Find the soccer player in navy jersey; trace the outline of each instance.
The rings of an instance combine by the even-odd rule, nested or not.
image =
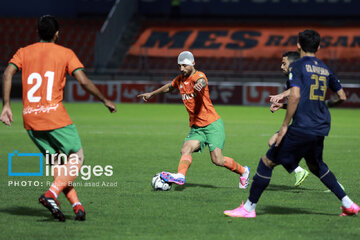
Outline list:
[[[274,112],[281,108],[286,109],[287,105],[287,103],[280,103],[279,101],[283,99],[288,97],[290,93],[289,80],[286,83],[286,90],[283,92],[277,95],[270,95],[270,100],[271,104],[270,109],[271,112]],[[282,57],[281,68],[282,72],[288,77],[289,74],[288,69],[290,64],[300,58],[300,56],[299,52],[295,51],[289,51],[284,53],[283,53]],[[295,184],[294,184],[296,187],[300,186],[305,179],[306,179],[309,174],[309,172],[298,165],[294,170],[295,176]],[[275,142],[278,135],[278,131],[269,139],[268,143],[269,147]]]
[[[340,216],[357,215],[360,210],[360,207],[349,198],[337,181],[334,175],[323,161],[322,157],[324,141],[324,137],[328,135],[330,128],[330,114],[328,110],[328,106],[333,106],[346,100],[346,96],[340,82],[334,74],[322,61],[315,57],[315,53],[319,49],[320,39],[320,35],[315,31],[309,29],[299,33],[298,41],[297,45],[299,49],[301,58],[293,63],[289,66],[289,75],[290,95],[289,95],[286,115],[275,143],[271,146],[266,155],[261,158],[250,189],[250,194],[245,204],[241,204],[238,208],[224,211],[224,214],[233,217],[253,218],[256,217],[255,209],[260,196],[269,184],[271,179],[273,168],[280,164],[290,173],[295,169],[301,159],[304,158],[310,171],[322,181],[325,186],[335,194],[342,204],[341,208],[342,212]],[[338,98],[333,100],[325,101],[325,95],[328,88],[337,93]],[[289,126],[291,119],[293,123]]]

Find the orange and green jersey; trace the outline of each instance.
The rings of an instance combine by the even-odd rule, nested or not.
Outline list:
[[[79,69],[83,69],[83,65],[72,50],[50,42],[39,42],[23,48],[20,48],[9,62],[9,64],[13,64],[18,70],[22,72],[23,102],[23,115],[24,127],[28,130],[33,130],[40,131],[57,129],[71,124],[73,124],[62,103],[63,97],[63,91],[66,81],[66,73],[70,74]]]
[[[185,79],[182,75],[178,75],[171,83],[172,87],[177,88],[181,94],[183,102],[188,112],[189,116],[189,123],[190,127],[194,126],[202,127],[206,126],[214,122],[220,118],[220,117],[216,112],[209,95],[209,90],[208,85],[199,92],[193,89],[196,82],[200,79],[204,79],[208,84],[208,81],[204,73],[197,71]]]

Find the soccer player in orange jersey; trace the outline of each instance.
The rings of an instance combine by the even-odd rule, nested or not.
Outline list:
[[[63,91],[66,81],[66,73],[75,77],[86,91],[100,99],[111,112],[116,112],[116,104],[105,98],[95,85],[88,79],[84,72],[84,67],[72,50],[56,44],[59,34],[59,26],[57,20],[52,16],[47,15],[40,18],[38,22],[38,31],[41,41],[19,49],[9,62],[3,76],[3,107],[0,118],[3,123],[11,127],[13,116],[10,104],[10,94],[12,79],[17,70],[22,72],[23,106],[23,116],[24,126],[32,140],[44,155],[47,153],[52,154],[65,153],[70,159],[65,165],[65,171],[54,170],[54,181],[48,191],[39,197],[39,201],[44,207],[48,208],[54,217],[60,221],[65,221],[65,217],[59,208],[57,200],[59,194],[63,192],[73,207],[77,220],[85,220],[86,213],[78,198],[72,183],[76,179],[84,160],[82,145],[77,131],[66,111],[62,103],[63,97]],[[77,174],[71,174],[70,171],[76,170]]]
[[[155,95],[169,92],[176,88],[178,89],[182,97],[183,102],[189,114],[190,132],[186,138],[181,150],[181,156],[177,173],[161,172],[161,177],[164,181],[181,185],[185,184],[185,175],[192,162],[192,152],[203,150],[206,145],[208,145],[212,162],[218,166],[222,166],[240,175],[240,179],[239,188],[247,188],[249,180],[250,169],[246,166],[242,166],[229,157],[225,157],[222,152],[225,140],[225,134],[223,121],[216,112],[209,95],[208,81],[204,73],[196,70],[194,67],[195,63],[194,58],[192,53],[188,51],[184,51],[179,54],[178,59],[178,66],[181,72],[173,81],[152,92],[138,95],[138,97],[142,97],[145,102]]]

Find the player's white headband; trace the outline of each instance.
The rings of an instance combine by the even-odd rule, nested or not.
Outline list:
[[[180,53],[178,57],[178,64],[184,64],[192,66],[195,64],[193,64],[194,62],[194,57],[192,53],[188,51],[184,51]]]

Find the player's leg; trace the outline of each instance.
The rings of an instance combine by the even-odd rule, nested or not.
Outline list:
[[[295,186],[300,186],[302,182],[306,179],[309,174],[309,172],[298,165],[295,169],[294,171],[295,173]],[[275,142],[277,138],[278,134],[278,132],[277,132],[269,139],[268,144],[270,148]]]
[[[66,186],[62,191],[68,200],[72,207],[76,216],[75,219],[76,220],[85,220],[86,216],[86,213],[83,206],[79,200],[75,189],[71,184],[70,186]],[[58,172],[58,167],[54,167],[53,170],[53,174],[54,180],[59,176]],[[83,158],[82,165],[84,161],[83,153],[82,154],[82,160]],[[50,187],[49,192],[51,189]]]
[[[52,144],[48,134],[48,131],[39,131],[27,130],[28,134],[31,139],[43,154],[45,156],[47,150],[49,155],[55,154],[57,150],[56,148],[57,147]],[[45,196],[45,194],[44,194],[39,197],[39,203],[40,203],[50,211],[54,218],[59,220],[60,221],[65,221],[65,217],[63,213],[61,212],[60,208],[60,204],[59,202],[53,194],[50,196]]]
[[[55,146],[56,152],[62,152],[67,154],[67,161],[61,165],[58,161],[54,161],[60,164],[52,165],[54,180],[48,191],[44,194],[44,198],[52,198],[56,200],[61,192],[65,189],[71,186],[79,174],[82,165],[84,161],[84,156],[80,138],[76,129],[75,125],[69,125],[62,128],[49,131],[47,133],[48,142],[53,146]],[[73,208],[76,215],[76,220],[85,220],[85,211],[80,203],[77,199],[77,195],[75,190],[70,192],[71,199],[69,199],[70,202],[75,201],[75,203],[78,202]],[[83,213],[79,216],[79,208]]]
[[[256,174],[254,175],[250,190],[250,194],[245,204],[242,203],[238,208],[232,210],[228,210],[224,211],[224,214],[232,217],[255,218],[257,213],[255,212],[256,206],[262,194],[269,184],[271,179],[273,168],[275,165],[267,156],[263,156],[260,160],[258,165]]]
[[[309,173],[309,172],[298,165],[295,169],[294,171],[295,175],[295,182],[294,186],[296,186],[296,187],[301,185],[306,178],[308,177]]]
[[[250,168],[246,166],[244,167],[235,161],[233,158],[224,156],[222,152],[224,148],[225,140],[225,132],[223,120],[221,118],[216,121],[202,129],[206,137],[206,143],[209,147],[211,159],[215,165],[224,167],[235,173],[240,175],[239,188],[243,189],[247,188],[249,182]]]
[[[79,220],[81,221],[85,220],[86,216],[86,213],[83,206],[79,200],[75,189],[73,186],[69,186],[63,190],[63,192],[70,203],[74,211],[75,215],[76,215],[75,220]]]
[[[305,159],[310,171],[321,180],[321,181],[329,190],[335,194],[337,198],[341,201],[342,205],[341,210],[342,208],[342,214],[339,216],[357,215],[360,210],[360,207],[349,198],[337,180],[335,176],[328,167],[323,161],[322,152],[323,154],[323,145],[324,137],[316,137],[318,138],[314,145],[312,149],[305,157]]]
[[[250,168],[246,166],[244,167],[242,166],[233,159],[229,157],[223,156],[222,150],[217,147],[211,151],[210,152],[211,159],[212,161],[215,165],[224,167],[235,173],[240,175],[240,177],[239,188],[244,189],[248,187],[250,171]],[[214,147],[217,144],[213,144]]]
[[[277,132],[269,139],[268,144],[268,146],[271,147],[275,142],[278,136],[278,132]]]
[[[282,164],[286,170],[290,173],[295,169],[303,155],[302,151],[298,152],[297,151],[302,144],[301,139],[299,141],[297,136],[292,133],[289,129],[287,133],[283,139],[279,146],[272,145],[265,155],[260,160],[257,170],[256,174],[254,175],[250,190],[250,194],[245,204],[241,204],[238,208],[231,210],[224,211],[224,214],[229,216],[236,217],[251,218],[256,217],[255,209],[258,202],[262,194],[269,184],[271,179],[273,169],[277,164]]]
[[[201,136],[201,135],[192,133],[194,134],[188,134],[190,135],[186,138],[181,150],[181,155],[178,167],[178,170],[176,174],[168,172],[162,172],[161,171],[160,176],[164,181],[181,185],[185,184],[185,177],[188,170],[191,165],[192,161],[192,154],[194,151],[201,150],[201,145],[205,146],[205,143],[201,144],[200,139],[204,142]]]

